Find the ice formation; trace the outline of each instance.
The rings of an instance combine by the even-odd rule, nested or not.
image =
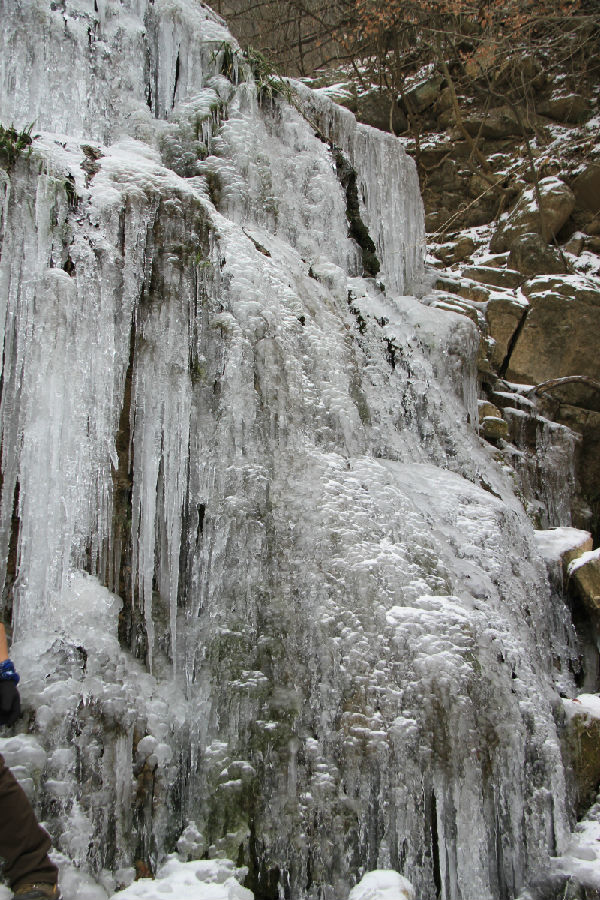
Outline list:
[[[12,614],[26,716],[5,748],[64,856],[110,893],[179,852],[181,867],[205,858],[233,860],[257,898],[343,898],[367,871],[392,868],[411,882],[420,900],[503,900],[513,896],[567,844],[570,812],[555,718],[559,690],[572,694],[573,633],[563,601],[551,591],[533,532],[508,478],[476,435],[476,329],[467,319],[422,305],[411,295],[423,282],[423,214],[414,167],[395,139],[361,125],[326,98],[273,77],[261,83],[218,17],[196,0],[0,0],[0,121],[21,130],[33,123],[33,148],[0,172],[0,291],[3,344],[0,542],[6,615]],[[380,270],[364,277],[359,234],[368,235]],[[172,884],[189,876],[172,861]]]

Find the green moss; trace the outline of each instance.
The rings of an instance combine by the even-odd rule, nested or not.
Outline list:
[[[366,396],[362,390],[358,372],[354,372],[350,380],[349,390],[351,398],[357,408],[361,422],[367,426],[371,424],[370,412]]]
[[[0,161],[8,171],[12,168],[21,154],[26,151],[28,156],[31,152],[32,142],[37,136],[32,137],[31,133],[33,125],[18,133],[14,127],[5,128],[0,124]]]
[[[232,680],[239,679],[243,671],[248,669],[248,661],[253,657],[254,641],[251,633],[242,626],[238,629],[221,629],[211,640],[208,649],[208,654],[211,664],[211,669]]]
[[[219,46],[218,54],[220,57],[220,63],[219,67],[221,74],[234,83],[237,81],[238,66],[237,65],[238,59],[236,51],[229,42],[225,41]]]
[[[243,55],[249,66],[256,85],[257,95],[259,102],[281,98],[291,102],[292,96],[292,90],[288,82],[280,75],[276,71],[272,65],[261,52],[253,48],[249,48]]]
[[[339,148],[332,146],[332,151],[338,177],[346,195],[346,210],[349,227],[349,234],[360,246],[362,253],[362,262],[364,273],[373,277],[377,275],[380,269],[380,264],[376,254],[376,246],[371,238],[367,227],[361,218],[356,180],[356,172]]]
[[[214,171],[210,170],[205,173],[210,200],[217,210],[221,202],[222,192],[222,183],[219,174]]]
[[[206,366],[201,365],[197,360],[190,364],[190,378],[193,386],[202,383],[206,380],[207,372]]]

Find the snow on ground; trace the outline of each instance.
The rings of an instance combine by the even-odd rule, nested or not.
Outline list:
[[[411,883],[398,873],[392,870],[375,870],[366,874],[362,879],[350,892],[349,900],[414,900],[415,894]]]
[[[238,882],[245,876],[246,869],[236,869],[233,863],[228,859],[198,860],[183,863],[175,856],[171,856],[159,870],[155,879],[143,878],[110,895],[110,900],[165,900],[170,897],[178,900],[253,900],[254,895]],[[375,870],[366,874],[349,894],[349,900],[415,900],[414,889],[408,880],[393,870]],[[61,867],[61,889],[64,900],[107,900],[109,894],[99,885],[67,864],[65,857],[57,859]],[[10,900],[11,894],[7,887],[0,886],[0,900]]]
[[[114,900],[162,900],[166,897],[171,896],[188,900],[252,900],[253,896],[252,892],[242,886],[236,878],[245,876],[246,870],[236,870],[232,861],[219,859],[182,862],[173,855],[159,870],[155,879],[140,879],[125,889],[113,895]]]
[[[574,699],[563,699],[563,706],[568,719],[570,719],[574,716],[584,714],[593,719],[600,719],[600,696],[595,694],[580,694]]]
[[[553,872],[568,878],[576,879],[587,888],[600,891],[600,803],[597,802],[588,812],[584,818],[576,825],[563,856],[556,858],[552,863]]]

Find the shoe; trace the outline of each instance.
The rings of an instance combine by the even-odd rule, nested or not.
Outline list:
[[[54,884],[44,883],[35,883],[33,884],[23,885],[14,892],[12,900],[61,900],[61,895],[58,886]]]

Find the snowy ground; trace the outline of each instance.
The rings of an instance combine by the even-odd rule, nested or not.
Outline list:
[[[173,856],[161,867],[155,879],[140,879],[124,889],[110,895],[111,900],[167,900],[170,896],[177,900],[251,900],[254,895],[239,883],[235,875],[242,877],[246,870],[237,870],[229,860],[198,860],[184,863]],[[349,900],[415,900],[414,890],[409,882],[395,871],[387,870],[375,870],[366,874],[350,893]],[[69,866],[63,858],[57,859],[61,866],[61,888],[64,900],[106,900],[109,896],[106,890]],[[7,888],[0,886],[0,900],[10,900],[11,893]]]

